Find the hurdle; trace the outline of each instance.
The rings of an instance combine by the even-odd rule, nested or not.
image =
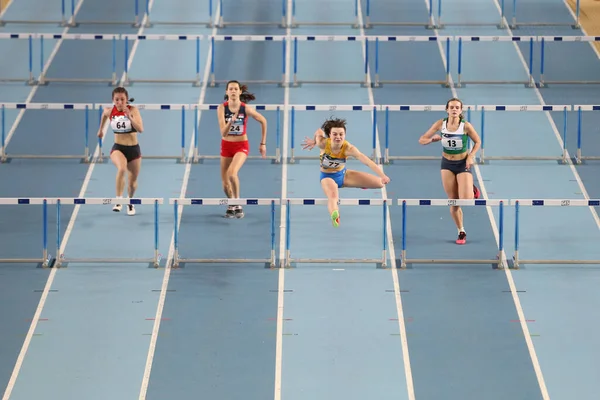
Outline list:
[[[149,8],[149,2],[150,1],[146,0],[146,4],[145,13],[146,20],[145,27],[150,28],[156,25],[186,26],[190,26],[203,25],[208,28],[213,28],[214,26],[213,19],[214,21],[213,10],[213,0],[208,0],[208,8],[209,20],[182,21],[160,20],[151,20],[151,14]],[[136,19],[137,17],[137,10],[136,12]]]
[[[54,267],[60,267],[64,266],[68,263],[80,263],[85,264],[94,263],[105,264],[114,263],[118,264],[125,263],[148,263],[154,267],[160,266],[161,256],[159,253],[159,205],[163,204],[163,198],[56,198],[57,223],[56,228],[57,232],[56,255]],[[60,219],[61,207],[64,204],[80,206],[83,205],[102,205],[104,206],[117,204],[128,205],[154,205],[154,235],[153,256],[150,258],[69,258],[63,252],[62,244]]]
[[[369,69],[369,37],[363,36],[321,35],[293,35],[293,58],[292,87],[299,87],[303,84],[357,84],[363,87],[368,87]],[[364,64],[364,76],[363,80],[346,80],[298,79],[298,63],[299,59],[298,50],[298,41],[315,42],[360,42],[364,41],[366,48]]]
[[[445,42],[446,46],[446,59],[450,60],[450,42],[454,41],[454,37],[448,36],[370,36],[364,40],[366,40],[366,44],[368,45],[369,39],[375,39],[375,73],[374,79],[371,85],[373,88],[377,88],[381,87],[385,84],[437,84],[447,88],[450,87],[450,62],[446,63],[445,78],[443,79],[431,80],[420,80],[416,79],[412,80],[406,80],[380,79],[380,64],[379,60],[380,56],[380,41],[387,42],[427,42],[439,44],[438,42]],[[368,46],[367,48],[367,56],[366,65],[368,65]],[[365,65],[365,74],[367,74],[367,69]]]
[[[296,116],[295,117],[296,110],[301,111],[368,111],[372,113],[372,147],[373,149],[371,157],[373,160],[377,161],[376,151],[377,135],[377,112],[378,106],[364,105],[291,105],[290,126],[290,154],[287,161],[288,163],[293,164],[300,160],[318,160],[320,156],[298,156],[295,154]]]
[[[428,21],[418,22],[403,22],[399,21],[391,22],[384,22],[372,21],[371,16],[371,0],[366,0],[366,6],[365,15],[363,27],[367,30],[376,26],[422,26],[429,29],[434,29],[438,27],[434,19],[433,12],[433,0],[425,0],[428,6]],[[439,9],[441,13],[441,1],[439,1],[438,11]],[[358,6],[355,7],[358,9]]]
[[[188,104],[136,104],[135,106],[141,111],[147,110],[150,111],[168,111],[168,110],[181,112],[181,122],[180,126],[181,136],[181,153],[178,155],[151,155],[143,154],[143,159],[176,159],[180,163],[185,163],[187,159],[186,158],[186,111],[192,107]],[[112,108],[113,104],[108,103],[100,104],[94,104],[94,108],[99,111],[98,115],[100,121],[104,107],[105,108]],[[104,162],[103,145],[103,140],[99,139],[99,151],[98,156],[95,162],[102,163]],[[197,142],[197,127],[196,125],[194,136]]]
[[[117,39],[120,39],[120,35],[116,34],[38,34],[40,41],[40,63],[41,73],[38,85],[45,85],[52,82],[85,83],[108,83],[113,86],[116,86],[118,82],[116,67],[116,46]],[[94,41],[99,40],[104,41],[108,40],[112,41],[112,73],[110,78],[49,78],[47,75],[47,71],[44,71],[44,39],[57,39],[58,40],[62,39],[69,40],[85,40]],[[127,57],[125,60],[125,68],[127,68]]]
[[[505,199],[489,200],[451,199],[398,199],[397,204],[402,206],[402,237],[401,258],[395,261],[403,269],[407,268],[412,264],[491,264],[499,269],[504,268],[504,241],[503,237],[504,233],[504,205],[510,205],[510,201]],[[495,258],[485,259],[412,259],[407,256],[407,247],[406,243],[407,233],[407,206],[427,206],[425,207],[437,206],[447,207],[454,206],[499,206],[499,237],[498,252]]]
[[[120,36],[125,42],[124,48],[125,52],[124,80],[123,85],[128,86],[135,82],[142,83],[190,83],[194,86],[197,87],[201,85],[201,66],[200,43],[202,36],[198,35],[158,35],[154,34],[150,35],[124,34]],[[195,41],[195,54],[194,58],[195,64],[195,79],[171,79],[149,78],[144,79],[140,78],[131,79],[129,68],[127,61],[129,58],[129,41],[133,43],[137,40],[144,41],[148,40],[167,41],[176,41],[180,42]]]
[[[99,20],[77,20],[75,13],[75,4],[76,0],[70,0],[70,15],[67,19],[66,8],[66,0],[61,0],[62,20],[62,26],[74,27],[78,27],[83,24],[106,25],[130,25],[138,29],[141,25],[141,20],[145,14],[140,15],[140,0],[135,0],[134,3],[134,15],[132,21]],[[149,12],[149,0],[141,0],[145,2],[146,12]]]
[[[281,117],[283,105],[278,104],[272,105],[251,105],[258,111],[276,111],[276,117],[275,140],[276,140],[275,155],[268,155],[264,158],[261,156],[248,155],[246,159],[262,159],[271,160],[271,164],[279,164],[282,162],[281,157]],[[199,129],[196,123],[194,134],[194,145],[195,149],[191,161],[193,163],[200,163],[204,160],[216,160],[220,159],[220,155],[200,154],[199,150],[200,148],[199,137],[198,133]],[[199,104],[189,106],[194,110],[195,115],[193,120],[198,121],[198,112],[207,110],[216,111],[219,105],[220,104]],[[267,136],[268,141],[269,136]]]
[[[341,259],[327,258],[322,259],[314,258],[292,258],[291,253],[291,205],[314,206],[318,205],[327,207],[328,199],[287,198],[282,200],[286,205],[285,259],[280,261],[280,265],[282,265],[286,268],[290,268],[297,264],[305,263],[316,264],[376,264],[377,268],[387,268],[387,262],[388,247],[387,242],[387,222],[388,204],[394,204],[390,199],[338,199],[338,205],[343,206],[371,206],[382,207],[382,254],[381,258],[354,259],[354,258]]]
[[[224,19],[223,14],[223,0],[219,0],[219,9],[220,11],[217,17],[216,27],[221,28],[225,28],[229,26],[277,26],[281,28],[287,28],[287,20],[286,22],[287,14],[286,6],[287,0],[281,0],[282,6],[281,22],[257,21],[228,21]]]
[[[413,156],[397,155],[392,156],[389,149],[390,145],[390,120],[389,113],[398,111],[403,112],[430,112],[434,111],[439,112],[445,112],[447,106],[443,105],[381,105],[380,109],[385,111],[385,119],[384,123],[385,127],[385,142],[382,160],[380,161],[384,164],[393,164],[393,161],[398,160],[440,160],[441,155],[428,156],[424,155]],[[478,106],[465,104],[463,106],[463,110],[467,109],[467,120],[471,121],[471,112],[476,110]],[[424,127],[424,131],[428,128]]]
[[[37,39],[38,34],[34,34],[30,33],[29,34],[17,33],[0,33],[0,39],[20,40],[24,39],[28,41],[28,78],[12,78],[0,77],[0,82],[25,82],[29,85],[34,85],[37,83],[33,73],[33,38]],[[42,72],[43,70],[43,60],[42,62]]]
[[[285,35],[246,35],[216,35],[210,36],[211,44],[211,53],[210,78],[209,87],[216,87],[220,84],[228,83],[228,80],[218,80],[215,76],[215,41],[234,42],[282,42],[282,61],[281,76],[280,80],[270,79],[255,80],[243,79],[244,83],[251,84],[276,84],[281,87],[284,87],[288,84],[285,82],[286,64],[286,48],[287,44]]]
[[[478,105],[477,109],[481,112],[481,125],[480,132],[481,146],[479,156],[476,161],[480,164],[485,164],[487,160],[555,160],[562,164],[567,164],[567,142],[568,112],[573,107],[569,105]],[[563,125],[562,138],[563,144],[561,156],[486,156],[485,153],[485,119],[486,111],[515,112],[539,112],[562,111],[564,116]]]
[[[534,42],[537,41],[537,37],[533,36],[458,36],[454,39],[458,41],[458,69],[457,82],[455,83],[455,87],[459,88],[469,84],[522,84],[526,87],[531,88],[535,87],[535,81],[533,75],[533,56]],[[462,79],[463,55],[463,42],[526,42],[529,41],[529,61],[528,76],[526,80],[466,80]]]
[[[42,205],[42,242],[41,257],[33,258],[0,258],[0,263],[36,263],[42,267],[52,267],[55,260],[50,257],[48,249],[48,204],[53,204],[55,203],[54,199],[42,198],[0,198],[0,205]]]
[[[74,0],[71,0],[71,17],[67,18],[66,7],[66,0],[61,0],[61,20],[21,20],[5,19],[3,18],[4,12],[7,8],[0,13],[0,28],[8,24],[30,24],[34,25],[49,24],[55,24],[64,27],[68,26],[69,22],[74,18],[75,10],[75,5]]]
[[[580,0],[577,0],[576,3],[575,19],[574,23],[548,22],[539,21],[523,22],[518,22],[517,17],[517,0],[512,0],[512,12],[510,28],[513,29],[517,29],[521,26],[536,26],[540,27],[559,26],[569,26],[575,29],[580,29]],[[540,10],[536,15],[544,15],[544,11]],[[564,7],[568,7],[566,3]]]
[[[497,23],[495,22],[456,22],[446,23],[442,21],[442,0],[438,0],[438,6],[437,23],[434,27],[438,29],[443,29],[446,27],[476,27],[495,26],[499,29],[503,29],[506,28],[505,19],[505,0],[500,0],[500,19]],[[432,9],[431,2],[429,8]],[[431,15],[431,10],[430,13],[430,18],[432,18]]]
[[[546,46],[546,42],[587,42],[591,44],[594,42],[600,42],[600,36],[541,36],[537,39],[541,42],[540,49],[540,76],[538,86],[540,88],[544,88],[548,87],[548,84],[600,84],[600,80],[585,80],[581,81],[575,80],[545,80],[545,66]]]
[[[89,118],[90,110],[93,110],[94,104],[76,103],[69,104],[53,103],[0,103],[1,134],[0,157],[0,162],[4,163],[8,162],[12,159],[81,159],[82,164],[90,162],[91,156],[89,141]],[[11,154],[7,152],[8,143],[15,131],[6,132],[6,120],[5,109],[32,110],[85,110],[85,126],[82,130],[84,134],[83,143],[83,154],[69,155],[42,155],[20,154]]]
[[[174,206],[174,253],[172,263],[172,267],[179,267],[181,263],[207,264],[205,263],[216,264],[222,263],[235,264],[265,263],[265,267],[272,268],[276,266],[275,251],[275,205],[280,205],[280,199],[247,199],[195,198],[171,198],[168,203]],[[204,258],[182,258],[180,254],[179,239],[179,207],[191,205],[214,206],[247,205],[250,206],[270,206],[271,226],[270,232],[271,246],[270,254],[269,258],[256,259],[242,258],[238,259],[234,258],[220,259],[216,258],[212,259]]]
[[[301,26],[319,26],[323,27],[328,26],[349,26],[355,29],[360,28],[358,17],[358,8],[359,10],[358,0],[354,0],[354,21],[340,22],[332,22],[300,21],[296,20],[296,0],[292,0],[292,5],[291,28],[297,28]],[[367,9],[369,7],[367,2]],[[284,12],[285,14],[285,7]]]
[[[600,111],[600,105],[574,105],[572,110],[577,110],[577,115],[578,119],[577,124],[577,146],[576,155],[574,158],[575,163],[580,164],[584,163],[585,160],[600,160],[600,156],[588,156],[582,155],[583,127],[583,117],[582,112],[587,111]]]
[[[515,212],[515,225],[514,238],[515,242],[513,260],[513,268],[518,269],[521,264],[536,264],[551,265],[562,264],[571,265],[576,264],[591,265],[600,264],[600,260],[578,260],[556,259],[551,260],[523,259],[519,258],[520,238],[520,230],[519,215],[521,206],[542,207],[546,206],[555,207],[589,207],[594,212],[592,208],[600,206],[600,200],[596,199],[512,199],[510,203],[514,206]]]

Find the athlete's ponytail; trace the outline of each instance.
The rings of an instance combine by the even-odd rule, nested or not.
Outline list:
[[[226,87],[227,89],[230,84],[234,83],[238,85],[242,93],[240,95],[240,101],[245,102],[243,103],[248,103],[256,99],[256,98],[253,93],[248,92],[248,88],[247,85],[243,85],[239,82],[235,80],[232,80],[227,82]],[[226,94],[225,93],[224,100],[228,100],[228,95]]]
[[[114,89],[112,93],[112,97],[114,98],[115,94],[122,93],[128,98],[128,103],[132,103],[136,100],[133,98],[129,98],[129,95],[127,90],[123,87],[118,87]]]

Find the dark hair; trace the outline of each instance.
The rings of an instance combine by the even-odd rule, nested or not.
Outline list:
[[[229,80],[226,85],[226,90],[230,84],[233,83],[237,84],[240,88],[241,92],[240,99],[242,102],[247,103],[256,99],[253,93],[248,92],[248,87],[245,85],[239,84],[241,83],[236,80]],[[228,95],[226,94],[225,93],[224,100],[228,100]]]
[[[114,98],[115,94],[122,93],[128,98],[129,97],[128,92],[124,87],[118,87],[114,89],[112,93],[112,97]],[[134,102],[134,98],[129,98],[128,101],[129,103],[133,103]]]
[[[450,102],[455,101],[459,102],[461,106],[462,109],[463,107],[463,103],[460,99],[456,98],[451,98],[446,104],[446,110],[448,110],[449,104]],[[459,118],[462,120],[465,119],[461,111],[461,114],[459,114]]]
[[[332,117],[331,118],[327,120],[322,124],[321,128],[324,132],[326,137],[329,138],[331,129],[334,128],[342,128],[346,131],[346,120]]]

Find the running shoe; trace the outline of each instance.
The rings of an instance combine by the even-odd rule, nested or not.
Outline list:
[[[128,206],[127,204],[127,214],[131,216],[135,215],[136,213],[135,209],[133,205],[129,204]]]
[[[467,236],[465,232],[460,232],[458,236],[458,240],[457,238],[456,243],[457,244],[461,245],[466,244],[466,236]]]
[[[120,212],[122,208],[122,205],[120,204],[115,204],[112,210],[112,211],[116,212]]]
[[[235,218],[235,210],[233,206],[229,206],[224,216],[226,218]]]
[[[334,210],[331,215],[331,219],[333,227],[339,227],[340,221],[339,212],[338,210]]]
[[[234,216],[239,219],[244,217],[244,215],[245,215],[241,206],[235,206],[234,209]]]
[[[474,184],[473,186],[474,198],[477,199],[479,199],[480,195],[480,191]]]

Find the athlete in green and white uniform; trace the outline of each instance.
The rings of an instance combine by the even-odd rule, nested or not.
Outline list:
[[[425,145],[441,140],[442,148],[441,177],[444,189],[449,199],[468,199],[479,198],[480,193],[478,188],[473,183],[473,177],[470,169],[474,162],[474,157],[480,146],[480,139],[478,134],[471,124],[465,121],[462,112],[463,103],[459,99],[453,98],[447,102],[446,109],[449,117],[436,121],[430,128],[419,140],[420,144]],[[450,206],[450,212],[458,230],[457,244],[466,244],[466,232],[463,222],[463,214],[460,206]],[[467,148],[469,138],[474,142],[471,151]],[[438,131],[442,135],[435,135]]]

